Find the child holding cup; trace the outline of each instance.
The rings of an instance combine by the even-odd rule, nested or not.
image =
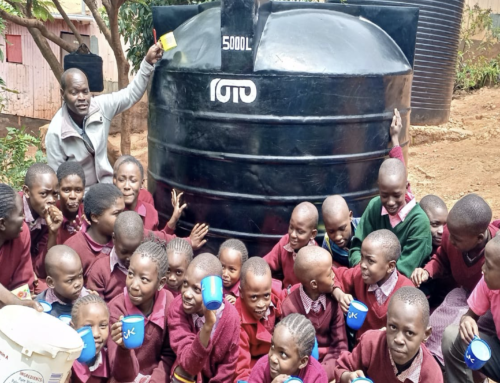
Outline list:
[[[118,382],[132,382],[143,378],[148,379],[152,382],[164,382],[168,379],[175,356],[170,346],[167,322],[167,311],[173,300],[172,294],[165,289],[168,262],[165,247],[162,243],[155,241],[146,241],[138,247],[131,257],[124,292],[113,299],[109,304],[111,320],[111,334],[112,342],[108,342],[111,374]]]

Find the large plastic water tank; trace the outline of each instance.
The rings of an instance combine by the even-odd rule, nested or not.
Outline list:
[[[377,194],[376,180],[379,166],[388,152],[389,130],[394,108],[401,110],[404,126],[400,139],[403,145],[407,145],[413,60],[418,8],[343,6],[335,4],[270,2],[260,5],[252,0],[231,0],[209,5],[160,7],[152,9],[158,36],[173,29],[178,45],[176,49],[166,52],[155,70],[149,94],[149,188],[154,194],[156,205],[164,221],[171,215],[170,194],[172,187],[184,191],[188,209],[180,221],[180,227],[186,235],[197,221],[210,224],[208,248],[216,252],[221,241],[229,237],[245,240],[251,255],[264,255],[288,229],[288,222],[294,206],[303,201],[312,201],[320,208],[322,201],[330,194],[343,194],[357,216],[361,214],[370,199]]]
[[[456,65],[463,11],[465,0],[349,0],[349,3],[396,6],[414,6],[420,8],[415,55],[414,76],[412,90],[412,105],[411,123],[415,125],[435,125],[445,123],[449,120],[451,103],[456,75]],[[341,0],[327,0],[338,4]]]

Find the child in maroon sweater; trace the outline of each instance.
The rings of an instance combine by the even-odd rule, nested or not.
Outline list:
[[[167,273],[167,283],[165,287],[167,289],[172,293],[174,297],[178,296],[180,294],[186,271],[193,258],[193,250],[190,243],[186,240],[181,238],[174,238],[168,243],[166,248],[169,266]]]
[[[33,290],[34,275],[30,253],[30,233],[28,228],[23,219],[23,206],[22,197],[6,184],[0,183],[0,271],[0,284],[9,290],[13,290],[27,284],[32,292]]]
[[[142,202],[147,203],[153,206],[154,208],[154,200],[152,194],[146,189],[141,187],[141,188],[138,195],[138,200]],[[124,160],[134,156],[127,155],[123,155],[119,157],[118,157],[113,166],[113,172],[115,173],[123,161]]]
[[[281,383],[292,376],[300,378],[305,383],[327,383],[329,380],[322,366],[316,359],[311,356],[315,341],[315,330],[312,324],[305,316],[295,313],[287,316],[276,326],[272,339],[272,345],[268,355],[262,356],[253,368],[247,383]]]
[[[237,298],[240,294],[240,285],[241,269],[243,265],[248,259],[248,250],[242,241],[235,239],[228,239],[219,247],[218,257],[222,265],[223,270],[222,274],[224,297],[230,304],[235,304]]]
[[[334,283],[332,267],[332,258],[328,251],[319,247],[305,247],[298,251],[294,266],[295,274],[301,282],[299,289],[294,290],[284,301],[282,306],[283,316],[285,317],[293,313],[301,314],[310,320],[315,329],[319,350],[319,361],[327,373],[328,381],[333,380],[335,362],[341,352],[348,349],[344,316],[339,304],[331,295],[333,291]]]
[[[318,216],[318,211],[312,203],[304,202],[296,206],[293,211],[290,220],[288,232],[273,248],[264,258],[269,265],[273,273],[283,273],[283,288],[288,290],[291,286],[300,283],[293,271],[293,266],[297,251],[306,246],[312,245],[317,246],[315,238],[317,234]]]
[[[69,161],[61,164],[57,170],[57,176],[59,184],[59,200],[56,205],[60,210],[62,214],[63,220],[58,232],[57,240],[57,244],[63,244],[71,237],[79,231],[84,223],[84,216],[83,201],[85,189],[85,174],[82,167],[78,162],[73,161]]]
[[[98,257],[89,268],[87,272],[87,287],[96,292],[108,303],[115,297],[123,292],[123,290],[126,285],[126,279],[131,256],[139,246],[143,240],[143,223],[141,217],[136,213],[132,211],[126,211],[119,214],[114,224],[113,241],[114,246],[109,257]]]
[[[402,287],[391,298],[387,317],[386,330],[374,330],[366,332],[360,339],[359,343],[354,349],[352,353],[343,352],[337,362],[335,373],[336,381],[340,383],[349,383],[357,377],[369,377],[373,382],[394,383],[443,383],[443,378],[440,368],[424,344],[431,334],[432,330],[429,324],[429,307],[425,294],[413,287]]]
[[[162,244],[152,241],[147,241],[140,245],[131,257],[129,269],[124,292],[112,300],[109,305],[112,326],[111,331],[112,342],[108,343],[111,372],[111,376],[120,382],[139,382],[146,378],[151,383],[168,383],[171,369],[175,356],[170,346],[167,319],[167,311],[173,300],[172,294],[163,288],[166,283],[166,275],[168,264],[165,248]],[[141,315],[145,318],[144,341],[141,347],[136,349],[128,349],[123,345],[121,317],[129,315]]]
[[[76,330],[88,325],[92,330],[96,348],[95,358],[86,364],[75,361],[73,362],[71,380],[72,383],[106,383],[110,377],[110,373],[108,357],[106,348],[105,348],[109,334],[109,319],[110,315],[106,303],[98,296],[92,294],[78,299],[73,306],[71,314],[71,326]]]
[[[212,254],[204,253],[195,257],[188,267],[184,277],[181,295],[176,297],[168,312],[168,320],[171,345],[177,356],[176,365],[172,372],[172,382],[202,382],[216,383],[231,382],[233,378],[238,354],[239,318],[236,309],[225,300],[219,309],[215,311],[211,311],[205,308],[202,297],[201,284],[202,279],[210,275],[221,276],[222,272],[222,267],[218,259]]]
[[[396,269],[396,263],[401,253],[401,246],[395,234],[386,229],[371,232],[364,240],[361,247],[361,262],[352,269],[341,267],[334,270],[338,279],[333,294],[346,314],[354,297],[368,306],[368,313],[362,327],[358,331],[355,337],[359,338],[365,331],[373,329],[380,329],[386,325],[389,298],[402,286],[413,286],[412,282]]]
[[[99,255],[109,255],[113,247],[112,236],[116,217],[123,211],[125,207],[121,191],[113,185],[107,184],[97,184],[90,187],[84,198],[84,212],[90,224],[86,229],[80,231],[65,242],[66,245],[72,248],[80,255],[85,276],[90,266]]]
[[[249,377],[251,369],[260,358],[269,352],[273,330],[282,313],[279,295],[280,291],[273,287],[273,280],[269,266],[262,258],[254,257],[246,261],[242,268],[240,284],[240,296],[237,300],[235,306],[241,318],[241,327],[239,339],[239,355],[236,370],[236,380],[245,380]]]

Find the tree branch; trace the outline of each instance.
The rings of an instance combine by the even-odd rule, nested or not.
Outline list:
[[[42,34],[40,30],[35,27],[26,27],[32,36],[42,55],[46,60],[58,82],[60,82],[60,79],[63,72],[63,68],[58,59],[54,54],[46,39]]]
[[[52,0],[57,9],[66,23],[73,33],[76,39],[78,40],[79,44],[83,44],[83,40],[81,35],[73,23],[69,18],[65,11],[58,0]]]
[[[84,0],[85,3],[91,12],[100,30],[103,34],[107,41],[110,46],[112,46],[112,42],[111,33],[106,25],[104,21],[101,17],[98,11],[97,6],[92,0]]]

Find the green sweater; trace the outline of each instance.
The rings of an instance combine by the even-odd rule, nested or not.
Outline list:
[[[422,266],[428,261],[432,251],[432,241],[429,218],[418,204],[410,211],[403,222],[401,222],[393,228],[390,223],[388,215],[381,216],[382,203],[379,197],[375,197],[370,202],[362,216],[353,238],[351,248],[349,252],[349,263],[351,267],[359,263],[361,259],[361,246],[362,242],[367,235],[374,231],[382,229],[387,229],[393,232],[398,238],[400,242],[402,252],[397,264],[397,270],[409,278],[412,272],[417,268]]]

